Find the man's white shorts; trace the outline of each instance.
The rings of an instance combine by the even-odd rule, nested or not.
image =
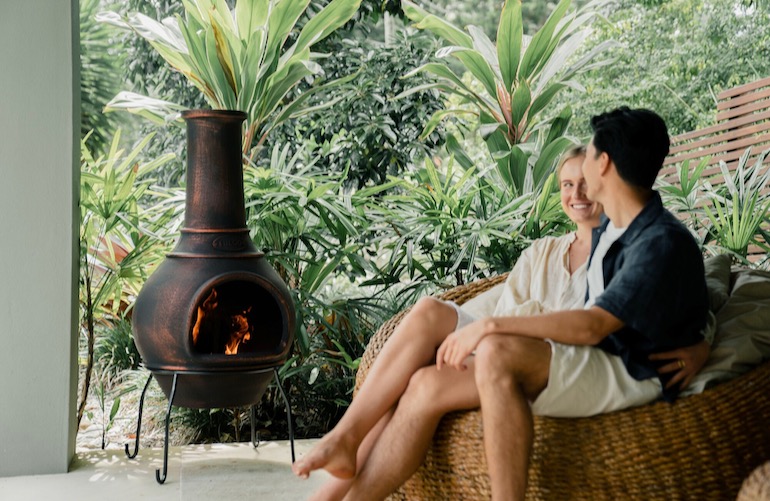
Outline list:
[[[585,417],[645,404],[658,399],[662,394],[662,385],[657,377],[639,381],[629,375],[621,358],[610,354],[599,348],[588,346],[567,345],[547,340],[551,347],[552,352],[548,383],[546,387],[531,405],[533,414],[554,417]]]
[[[629,375],[621,358],[612,355],[599,348],[588,346],[565,345],[551,340],[545,340],[551,345],[551,360],[548,383],[546,387],[531,405],[533,414],[554,417],[585,417],[645,404],[660,398],[662,394],[662,385],[657,377],[639,381]],[[446,302],[455,307],[458,315],[457,330],[476,320],[474,316],[464,311],[454,303]]]

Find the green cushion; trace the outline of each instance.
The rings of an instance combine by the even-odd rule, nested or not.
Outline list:
[[[708,292],[710,310],[715,313],[722,308],[729,297],[730,289],[730,282],[731,260],[727,254],[722,254],[704,259],[704,263],[706,283]]]

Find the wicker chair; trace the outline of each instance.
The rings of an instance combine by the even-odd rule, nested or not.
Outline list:
[[[674,404],[658,403],[588,418],[535,418],[535,440],[530,466],[527,500],[711,500],[720,501],[735,499],[745,478],[770,456],[770,361],[744,375],[695,396],[680,399]],[[490,488],[482,442],[482,425],[479,411],[451,413],[443,419],[422,467],[390,498],[396,500],[476,500],[490,498]],[[356,388],[360,387],[382,346],[406,312],[401,312],[383,325],[370,341],[359,368]],[[452,289],[440,297],[462,303],[503,280],[503,275]]]

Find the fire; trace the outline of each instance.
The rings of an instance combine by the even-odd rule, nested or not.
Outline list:
[[[212,289],[209,295],[197,309],[197,318],[192,330],[192,341],[197,351],[205,353],[223,353],[229,355],[237,354],[241,344],[251,339],[251,332],[252,328],[249,323],[248,315],[253,307],[250,306],[244,310],[232,312],[232,308],[221,302],[216,289]]]
[[[251,311],[251,306],[241,314],[233,315],[230,322],[233,329],[231,332],[229,340],[225,344],[225,355],[237,354],[241,342],[250,340],[250,328],[246,314]]]

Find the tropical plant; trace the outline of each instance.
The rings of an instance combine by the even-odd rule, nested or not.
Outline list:
[[[315,87],[287,102],[289,91],[304,79],[322,73],[310,51],[311,47],[348,21],[356,11],[361,0],[334,0],[306,22],[291,45],[286,46],[293,28],[311,0],[266,0],[237,2],[232,12],[224,0],[183,0],[185,15],[159,22],[137,12],[124,17],[112,12],[100,14],[100,20],[135,32],[149,42],[173,68],[185,75],[202,93],[212,108],[239,110],[247,113],[244,138],[244,152],[249,153],[253,146],[260,146],[270,130],[284,121],[310,111],[303,105],[307,98],[323,86]],[[180,104],[123,91],[109,103],[107,110],[122,109],[138,113],[159,123],[178,122]]]
[[[684,161],[676,168],[676,172],[672,182],[667,178],[661,176],[658,180],[658,187],[664,204],[668,209],[677,214],[690,230],[701,240],[703,239],[704,221],[706,217],[703,208],[706,203],[707,198],[704,190],[706,181],[703,174],[710,161],[711,157],[707,156],[698,161],[697,165],[692,168],[690,159]]]
[[[770,182],[770,166],[762,166],[770,151],[766,150],[756,157],[754,163],[750,166],[751,149],[747,148],[732,173],[725,162],[720,162],[719,166],[724,183],[717,188],[707,187],[707,196],[711,203],[704,208],[711,224],[710,235],[722,249],[730,253],[739,261],[748,264],[747,257],[750,244],[758,245],[766,251],[770,250],[767,244],[770,235],[762,226],[768,219],[768,211],[770,207],[770,194],[766,193]]]
[[[141,357],[136,347],[132,334],[131,322],[125,318],[118,318],[104,326],[104,331],[99,335],[95,345],[94,358],[102,373],[109,378],[117,378],[123,371],[139,369]]]
[[[519,254],[528,243],[528,237],[523,233],[536,201],[529,195],[513,197],[503,187],[493,167],[480,171],[476,167],[462,168],[451,157],[440,168],[429,158],[425,159],[424,168],[397,181],[399,189],[384,196],[381,207],[371,209],[369,216],[377,230],[374,244],[378,252],[378,274],[371,280],[391,286],[401,283],[405,277],[409,277],[409,286],[398,292],[403,302],[408,305],[419,296],[465,283],[486,274],[509,271]]]
[[[606,65],[609,61],[598,57],[613,43],[607,40],[576,60],[575,55],[589,33],[589,23],[597,16],[598,8],[604,2],[591,2],[582,11],[569,12],[570,0],[561,0],[542,27],[531,37],[523,35],[522,0],[507,0],[502,8],[495,45],[479,27],[467,26],[467,32],[429,13],[410,1],[404,0],[402,4],[407,17],[414,22],[417,28],[428,30],[452,44],[437,51],[438,58],[452,57],[481,84],[483,91],[479,92],[466,85],[448,61],[427,63],[406,76],[427,72],[436,78],[435,82],[406,91],[401,97],[432,87],[461,97],[471,106],[457,109],[446,109],[435,113],[422,134],[428,134],[448,115],[470,114],[479,120],[480,130],[504,180],[514,195],[539,191],[553,168],[558,157],[573,141],[564,136],[572,114],[568,105],[555,113],[548,109],[555,96],[566,87],[581,88],[573,78],[590,69]]]
[[[249,163],[243,172],[248,224],[256,246],[265,253],[265,257],[284,279],[293,293],[297,320],[294,355],[281,370],[281,377],[290,381],[298,435],[313,436],[326,431],[329,424],[336,421],[349,400],[356,365],[375,329],[394,312],[376,288],[362,283],[372,272],[371,262],[364,256],[370,231],[366,217],[376,200],[375,195],[388,187],[375,187],[350,193],[343,187],[347,172],[330,173],[317,169],[314,163],[303,163],[302,151],[291,156],[289,145],[275,146],[272,151],[269,169]],[[262,427],[267,423],[285,423],[284,403],[276,387],[270,387],[257,412]],[[276,425],[272,429],[274,435],[286,427]]]
[[[400,76],[429,60],[435,48],[435,42],[429,33],[403,31],[394,34],[394,43],[387,45],[368,38],[347,38],[333,44],[324,44],[333,49],[324,63],[324,69],[329,79],[355,73],[354,78],[334,88],[316,94],[310,101],[310,105],[336,100],[336,104],[331,108],[309,114],[278,130],[268,142],[276,138],[281,142],[302,143],[309,155],[318,157],[317,166],[335,172],[348,171],[348,184],[357,187],[386,182],[388,175],[397,175],[406,170],[411,163],[443,144],[444,136],[439,128],[427,137],[420,140],[420,134],[431,115],[442,108],[441,98],[435,89],[412,94],[409,98],[396,100],[391,98],[408,88],[409,84],[426,83],[428,78],[421,76],[406,82]]]
[[[137,156],[151,138],[147,137],[127,153],[120,146],[120,129],[113,136],[110,148],[105,154],[95,157],[87,146],[88,135],[81,140],[80,241],[80,304],[83,332],[86,338],[85,369],[78,412],[78,422],[82,418],[93,371],[97,324],[103,318],[119,318],[131,304],[130,298],[136,295],[147,277],[149,268],[162,259],[165,241],[159,237],[170,217],[169,213],[145,214],[140,217],[140,200],[153,183],[149,177],[137,182],[139,177],[167,161],[169,156],[161,157],[143,164],[135,163]]]
[[[112,29],[96,21],[95,17],[100,7],[100,0],[80,0],[79,18],[80,22],[80,81],[81,103],[81,137],[85,137],[91,130],[89,147],[95,151],[102,151],[109,143],[109,136],[115,127],[115,120],[109,115],[103,113],[102,109],[120,88],[119,71],[122,61],[122,54],[114,48]]]

